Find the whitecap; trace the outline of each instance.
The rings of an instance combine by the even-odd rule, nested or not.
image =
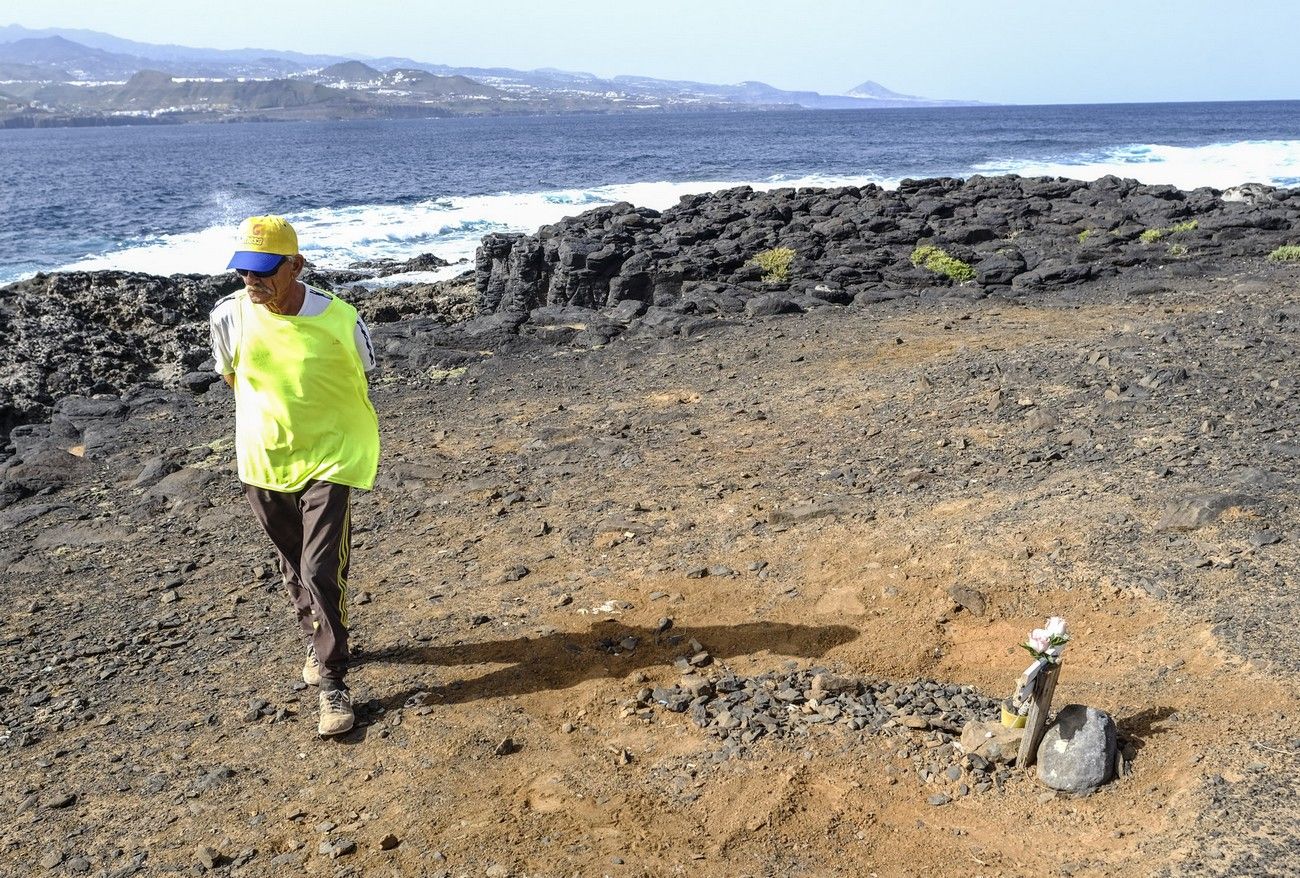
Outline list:
[[[1205,186],[1222,189],[1249,182],[1286,187],[1293,186],[1300,177],[1300,140],[1254,140],[1220,143],[1192,147],[1142,143],[1123,144],[1099,150],[1058,157],[1027,159],[995,159],[973,166],[976,173],[991,175],[1015,173],[1024,176],[1058,176],[1091,181],[1107,175],[1137,179],[1146,184],[1170,184],[1188,190]]]

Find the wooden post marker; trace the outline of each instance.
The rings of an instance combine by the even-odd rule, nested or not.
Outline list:
[[[1011,726],[1017,715],[1024,716],[1025,732],[1017,755],[1016,764],[1019,768],[1027,768],[1035,762],[1037,749],[1045,732],[1052,701],[1060,672],[1062,654],[1071,637],[1067,632],[1065,620],[1059,617],[1052,617],[1047,622],[1046,627],[1034,630],[1022,646],[1034,657],[1034,661],[1021,676],[1017,690],[1004,706],[1003,723]]]
[[[1060,663],[1056,662],[1049,665],[1034,681],[1029,701],[1029,711],[1026,722],[1025,734],[1022,739],[1016,762],[1017,766],[1023,769],[1034,764],[1038,746],[1045,732],[1051,705],[1060,671]]]

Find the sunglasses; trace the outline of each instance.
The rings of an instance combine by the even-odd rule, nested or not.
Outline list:
[[[257,271],[238,268],[234,269],[235,273],[240,276],[251,276],[263,279],[269,278],[273,276],[280,270],[288,257],[282,257],[271,270],[261,271]]]

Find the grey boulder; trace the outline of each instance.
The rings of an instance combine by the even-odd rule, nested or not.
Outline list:
[[[1103,711],[1083,705],[1072,704],[1064,707],[1047,730],[1037,750],[1038,779],[1052,789],[1083,795],[1089,794],[1111,779],[1115,762],[1117,743],[1117,730],[1113,719]]]
[[[745,313],[751,317],[773,316],[796,313],[801,313],[803,310],[800,305],[788,296],[775,293],[770,293],[757,296],[745,302]]]

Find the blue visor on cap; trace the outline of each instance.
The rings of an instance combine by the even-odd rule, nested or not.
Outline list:
[[[261,272],[274,270],[281,261],[288,258],[281,254],[257,252],[253,251],[236,251],[226,268]]]

